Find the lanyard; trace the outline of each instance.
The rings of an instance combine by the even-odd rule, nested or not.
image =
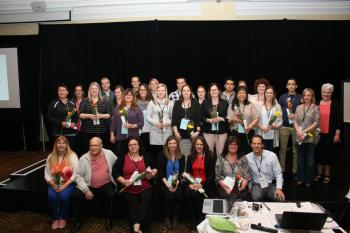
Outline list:
[[[263,156],[262,154],[261,156],[260,163],[260,167],[258,167],[258,165],[256,161],[255,157],[253,154],[253,158],[255,162],[255,163],[261,177],[261,167]]]
[[[133,163],[135,168],[135,171],[138,171],[138,167],[139,159],[136,161],[134,161],[130,155],[131,154],[128,154],[130,159]]]
[[[165,110],[166,105],[164,104],[163,108],[161,107],[159,102],[157,100],[157,103],[159,107],[163,117],[164,115],[164,108]]]
[[[170,160],[172,167],[173,172],[172,174],[173,176],[176,172],[176,169],[175,164],[176,160],[174,158],[174,162],[173,160]]]
[[[183,102],[182,105],[182,106],[185,112],[185,117],[183,118],[188,119],[187,116],[188,109],[189,109],[191,105],[191,101],[187,106],[187,108]]]
[[[267,114],[267,118],[270,119],[270,116],[273,109],[273,107],[272,105],[270,109],[269,110],[266,104],[263,106],[265,106]]]
[[[310,104],[306,110],[305,112],[305,103],[303,106],[303,117],[302,122],[304,123],[306,115],[310,108],[312,104]]]

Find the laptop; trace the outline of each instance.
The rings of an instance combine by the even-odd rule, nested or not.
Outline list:
[[[276,219],[282,229],[304,230],[307,230],[320,231],[323,227],[328,216],[326,213],[321,213],[299,212],[293,212],[285,211],[282,215],[280,214],[276,214]]]
[[[213,215],[222,215],[227,214],[229,210],[228,208],[228,204],[227,200],[223,199],[204,199],[203,203],[203,207],[202,211],[204,214]]]

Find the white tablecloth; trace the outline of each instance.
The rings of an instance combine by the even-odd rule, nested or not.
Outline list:
[[[248,222],[249,226],[246,230],[239,229],[239,233],[240,232],[262,232],[250,228],[250,224],[257,224],[259,223],[263,226],[271,228],[275,228],[277,221],[274,214],[281,214],[285,211],[304,212],[308,212],[323,213],[324,211],[321,207],[313,203],[307,202],[301,202],[301,206],[302,207],[298,208],[295,202],[264,202],[270,209],[269,211],[261,202],[255,202],[263,206],[257,211],[252,211],[252,202],[241,202],[241,212],[245,213],[244,216],[241,216],[234,218],[228,215],[229,220],[234,222],[238,228],[240,228],[240,223],[244,222]],[[328,233],[333,233],[332,229],[337,228],[341,230],[346,233],[333,219],[328,217],[324,226],[321,232]],[[216,231],[209,226],[207,218],[197,226],[198,233],[220,233]],[[283,233],[287,233],[291,231],[280,229],[277,231]],[[315,232],[314,230],[309,232]]]

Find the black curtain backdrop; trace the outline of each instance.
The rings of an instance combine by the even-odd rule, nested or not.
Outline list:
[[[24,130],[27,150],[34,150],[38,149],[38,144],[40,128],[40,108],[38,99],[40,90],[38,85],[39,83],[39,55],[40,44],[38,36],[0,36],[0,48],[17,47],[19,74],[19,84],[21,108],[19,109],[0,109],[0,127],[1,137],[0,150],[24,150],[23,135],[23,126]]]
[[[75,84],[82,83],[86,89],[91,81],[99,81],[102,76],[108,76],[111,80],[112,85],[121,84],[128,88],[131,75],[139,75],[143,82],[147,82],[151,77],[155,77],[168,85],[169,92],[176,89],[175,77],[183,74],[194,88],[200,84],[207,85],[212,82],[217,82],[222,85],[226,76],[233,76],[235,80],[246,79],[251,90],[254,80],[260,77],[267,77],[276,88],[278,96],[285,92],[286,79],[293,76],[299,80],[299,92],[306,87],[312,87],[316,92],[319,100],[320,85],[328,81],[335,85],[334,99],[340,99],[341,80],[349,78],[350,55],[350,21],[309,21],[277,20],[271,21],[159,21],[87,24],[53,25],[40,25],[39,34],[41,49],[41,73],[30,72],[32,79],[21,80],[21,99],[28,104],[26,111],[32,118],[36,118],[36,106],[39,105],[45,114],[49,103],[57,94],[56,86],[60,83],[67,83],[71,88],[71,94]],[[23,37],[25,50],[30,54],[39,54],[39,47],[29,45],[30,38]],[[39,59],[27,59],[28,64],[21,65],[31,66],[39,67]],[[36,98],[38,89],[41,92],[37,102],[28,100]],[[32,88],[30,93],[22,93],[27,88]],[[30,140],[39,141],[34,134]],[[30,133],[37,133],[38,129],[33,129]],[[2,48],[4,42],[0,40]]]

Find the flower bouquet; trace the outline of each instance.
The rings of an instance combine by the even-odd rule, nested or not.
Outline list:
[[[164,116],[163,111],[159,110],[161,111],[158,111],[158,119],[160,124],[164,124],[163,123]],[[163,140],[163,134],[164,132],[162,127],[161,129],[162,137],[162,142]]]
[[[66,120],[67,125],[66,128],[70,128],[71,124],[71,119],[73,115],[77,112],[76,108],[72,108],[74,109],[72,111],[68,111],[67,113]],[[74,129],[77,129],[75,126]]]
[[[210,114],[211,118],[217,118],[219,114],[218,113],[217,106],[212,106],[212,108]],[[212,130],[215,131],[219,130],[219,124],[218,122],[216,123],[212,123]]]
[[[122,123],[124,124],[128,123],[128,109],[125,107],[121,109],[120,108],[119,113],[121,117]]]
[[[315,129],[311,131],[307,131],[309,132],[304,133],[302,137],[297,137],[297,140],[296,140],[299,145],[301,145],[304,141],[309,139],[314,138],[314,143],[317,144],[319,140],[320,134],[320,129],[318,128]],[[301,130],[302,130],[301,126],[300,129]]]
[[[281,112],[279,111],[275,111],[273,115],[271,117],[268,124],[269,124],[270,127],[274,122],[275,122],[277,118],[281,116]]]
[[[236,105],[235,104],[234,109],[235,109],[237,118],[242,122],[244,123],[238,123],[239,125],[238,127],[242,128],[244,131],[244,133],[248,144],[249,146],[250,142],[247,132],[245,130],[247,126],[247,122],[244,118],[244,114],[242,113],[241,112],[240,108]],[[238,133],[240,133],[239,131]]]
[[[187,131],[190,136],[191,136],[194,131],[194,121],[193,120],[189,120],[188,124],[187,125]]]
[[[59,186],[64,183],[72,177],[73,172],[72,167],[68,165],[63,161],[61,164],[57,164],[52,167],[51,170],[51,174],[53,175],[55,184],[57,186]]]
[[[150,174],[151,170],[148,166],[148,168],[146,170],[141,173],[137,173],[139,172],[135,171],[134,174],[130,177],[129,182],[130,180],[132,184],[136,184],[134,183],[140,181],[143,179],[145,179],[146,175]],[[121,193],[128,187],[130,186],[126,186],[122,188],[119,192],[120,193]]]
[[[172,177],[171,184],[172,188],[176,188],[178,179],[178,173],[176,172]]]
[[[97,103],[91,103],[92,110],[92,114],[94,115],[98,115],[98,112]],[[98,119],[93,119],[93,125],[98,125],[100,124],[100,120],[97,118]]]
[[[183,178],[188,182],[193,185],[196,184],[197,184],[197,183],[191,174],[184,172],[182,175]],[[206,194],[204,189],[202,188],[197,189],[197,191],[201,193],[206,197],[204,198],[208,198],[207,194]]]

